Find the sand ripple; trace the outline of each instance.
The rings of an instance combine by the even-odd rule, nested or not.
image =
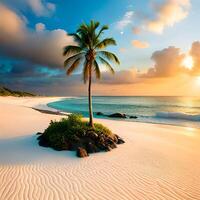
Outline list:
[[[134,200],[142,200],[146,199],[153,200],[163,200],[167,199],[180,200],[180,199],[195,200],[200,199],[200,192],[199,177],[191,178],[187,177],[187,182],[186,177],[178,176],[174,177],[169,175],[160,176],[147,172],[145,168],[134,163],[130,158],[127,162],[127,158],[122,156],[123,151],[117,149],[107,155],[98,154],[85,159],[71,159],[66,154],[66,160],[60,159],[49,163],[40,161],[34,164],[4,164],[0,166],[0,199],[3,200],[35,200],[41,199],[44,200],[53,200],[57,199],[62,200],[72,200],[76,199],[85,200],[95,199],[104,200],[116,199],[125,200],[129,199]]]

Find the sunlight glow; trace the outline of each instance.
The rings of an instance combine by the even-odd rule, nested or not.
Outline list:
[[[184,67],[190,70],[192,69],[193,65],[193,58],[190,56],[186,56],[184,60],[183,59],[183,63],[182,63]]]
[[[200,76],[198,76],[195,81],[197,85],[199,85],[200,87]]]

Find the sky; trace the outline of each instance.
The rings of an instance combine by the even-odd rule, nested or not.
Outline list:
[[[93,95],[142,96],[200,96],[200,28],[199,24],[200,16],[200,0],[194,0],[84,0],[68,1],[58,0],[0,0],[0,84],[13,89],[28,91],[43,95],[66,96],[73,95],[78,96],[87,95],[87,85],[83,84],[82,76],[79,69],[73,76],[67,76],[64,68],[63,63],[66,58],[62,56],[64,46],[75,44],[74,39],[68,34],[75,32],[79,25],[83,22],[87,23],[91,20],[99,21],[102,25],[109,25],[109,30],[105,33],[104,37],[113,37],[117,42],[117,46],[109,47],[108,50],[114,52],[119,58],[121,62],[120,66],[114,66],[115,70],[115,75],[110,74],[102,65],[102,77],[101,81],[93,79]]]

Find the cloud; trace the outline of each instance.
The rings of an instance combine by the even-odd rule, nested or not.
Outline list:
[[[123,47],[122,47],[118,50],[122,53],[123,53],[127,52],[127,49]]]
[[[45,30],[46,29],[45,24],[41,23],[37,23],[35,26],[36,32],[40,32]]]
[[[149,43],[144,41],[136,40],[134,40],[133,39],[132,44],[134,47],[143,49],[144,48],[148,48],[149,47]]]
[[[185,72],[185,68],[182,65],[184,57],[185,59],[185,54],[181,53],[179,48],[177,48],[172,46],[162,50],[154,52],[151,57],[152,59],[155,63],[154,67],[149,69],[147,74],[146,75],[150,77],[169,77],[174,76],[181,73]]]
[[[99,81],[93,80],[93,94],[98,95],[120,95],[131,95],[192,95],[197,94],[199,87],[196,82],[197,71],[199,72],[200,65],[198,64],[199,60],[191,71],[181,66],[186,54],[182,53],[180,49],[171,45],[170,47],[154,52],[151,57],[155,64],[146,72],[139,72],[135,67],[128,70],[117,71],[114,76],[108,72],[102,71],[102,79]],[[32,91],[40,94],[57,95],[87,95],[87,85],[83,84],[82,78],[82,74],[75,74],[71,76],[65,76],[64,69],[50,68],[26,62],[17,62],[10,66],[5,64],[0,65],[0,84],[16,89]],[[197,41],[192,44],[190,54],[195,60],[195,58],[199,59],[200,49],[200,42]]]
[[[137,35],[141,33],[141,29],[138,27],[133,27],[133,33]]]
[[[137,77],[138,73],[136,69],[134,68],[127,70],[123,70],[115,72],[115,74],[114,75],[108,72],[104,72],[102,75],[102,81],[101,79],[100,83],[105,84],[128,84],[133,83],[137,81]]]
[[[192,69],[192,73],[195,74],[196,74],[200,75],[200,42],[198,41],[196,41],[192,43],[192,46],[190,50],[190,55],[191,55],[193,59],[194,65]]]
[[[147,20],[146,24],[148,30],[153,32],[156,33],[162,33],[165,28],[168,27],[172,27],[174,24],[179,22],[188,16],[189,12],[190,4],[190,0],[167,0],[162,3],[154,3],[153,5],[153,9],[156,14],[155,15],[154,19],[150,20]]]
[[[56,8],[55,4],[48,2],[45,0],[2,0],[1,2],[9,7],[13,9],[22,10],[26,10],[24,9],[29,8],[35,15],[40,17],[43,16],[49,16],[54,12]]]
[[[27,61],[34,64],[38,64],[45,65],[51,67],[63,67],[64,58],[62,54],[63,47],[70,44],[74,44],[72,37],[67,35],[65,31],[61,29],[58,29],[50,31],[45,29],[45,25],[40,23],[35,26],[37,31],[31,30],[27,28],[26,23],[22,18],[13,11],[1,4],[0,5],[0,11],[1,15],[0,20],[0,55],[6,56],[15,59]]]
[[[122,19],[116,23],[116,28],[121,31],[123,31],[125,27],[126,27],[132,23],[132,20],[134,12],[132,11],[127,11],[124,15]]]

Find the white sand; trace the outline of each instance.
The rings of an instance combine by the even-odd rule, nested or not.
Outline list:
[[[110,120],[97,120],[110,127],[111,130],[125,139],[126,143],[120,146],[116,149],[107,153],[101,153],[90,155],[88,158],[80,159],[76,157],[74,152],[57,152],[48,148],[39,147],[37,143],[35,133],[43,130],[47,127],[50,120],[62,118],[60,116],[44,114],[23,106],[35,107],[56,99],[48,98],[22,98],[0,97],[0,200],[33,200],[50,200],[71,199],[96,200],[100,199],[117,200],[144,200],[148,199],[155,200],[159,199],[174,200],[185,200],[200,199],[200,130],[180,127],[116,121]]]

